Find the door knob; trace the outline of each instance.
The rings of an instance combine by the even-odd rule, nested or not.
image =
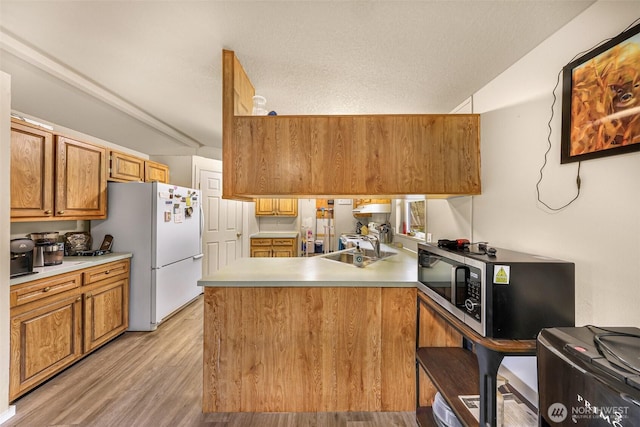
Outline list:
[[[242,233],[238,232],[236,234],[237,239],[238,237],[239,239],[242,235]]]

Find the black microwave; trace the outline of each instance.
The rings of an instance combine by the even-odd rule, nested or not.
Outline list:
[[[503,339],[535,339],[542,328],[575,326],[575,267],[573,263],[547,257],[528,254],[497,248],[493,255],[467,250],[454,250],[421,243],[418,247],[418,288],[447,310],[484,337]]]

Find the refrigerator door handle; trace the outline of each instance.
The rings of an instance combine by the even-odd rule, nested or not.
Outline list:
[[[200,253],[202,254],[195,255],[191,258],[195,260],[198,259],[203,258],[204,254]]]
[[[204,226],[204,212],[202,206],[202,204],[201,203],[199,207],[200,211],[200,237],[202,238]]]

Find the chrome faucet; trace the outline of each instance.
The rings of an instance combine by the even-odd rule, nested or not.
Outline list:
[[[368,235],[361,236],[362,239],[370,242],[372,245],[374,249],[374,254],[375,258],[380,258],[380,239],[377,237],[369,235]]]

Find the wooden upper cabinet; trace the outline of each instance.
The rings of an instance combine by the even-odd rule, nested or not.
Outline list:
[[[166,165],[151,161],[145,159],[144,166],[145,171],[144,176],[144,182],[152,182],[156,181],[164,183],[169,183],[169,167]]]
[[[56,136],[56,181],[55,204],[55,216],[71,219],[106,219],[107,207],[107,198],[106,189],[107,175],[106,171],[107,159],[106,148],[60,136]]]
[[[53,216],[54,202],[54,157],[53,134],[47,131],[23,125],[12,121],[11,128],[11,170],[10,175],[11,219],[20,220],[31,218],[42,219]]]
[[[298,212],[298,203],[297,199],[256,199],[255,204],[255,216],[297,216]]]
[[[169,167],[166,165],[134,156],[111,150],[110,157],[109,180],[113,181],[124,182],[136,181],[137,182],[152,182],[156,181],[164,183],[169,183]]]
[[[114,150],[110,150],[109,158],[110,162],[109,173],[109,180],[114,181],[126,182],[131,181],[137,181],[142,182],[145,178],[145,163],[144,159],[134,156],[119,152]]]
[[[277,209],[278,215],[283,216],[297,216],[298,212],[298,199],[278,199],[278,205]]]
[[[223,198],[291,197],[376,195],[390,197],[396,195],[418,194],[443,196],[481,194],[480,175],[479,114],[378,115],[338,116],[244,116],[239,114],[238,98],[236,94],[241,86],[238,75],[235,69],[239,63],[233,52],[224,50],[223,56]]]
[[[59,220],[106,219],[107,206],[106,185],[107,155],[104,147],[70,139],[47,131],[37,126],[23,124],[12,118],[11,132],[11,220],[17,222],[28,221]]]

